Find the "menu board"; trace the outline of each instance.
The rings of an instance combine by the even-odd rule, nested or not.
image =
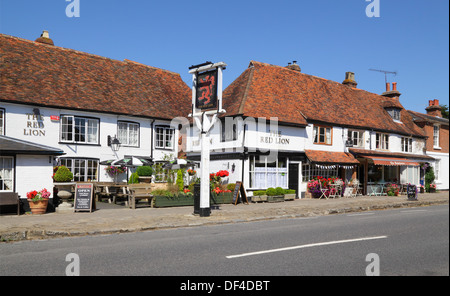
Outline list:
[[[235,187],[235,189],[233,193],[233,204],[237,205],[237,203],[245,203],[249,204],[248,201],[244,187],[241,181],[237,181]]]
[[[74,209],[75,212],[80,211],[87,211],[92,212],[93,196],[93,184],[91,183],[82,183],[80,184],[76,184],[75,190]]]

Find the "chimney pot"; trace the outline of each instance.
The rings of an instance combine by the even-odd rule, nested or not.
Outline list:
[[[386,92],[389,92],[390,90],[390,83],[386,83]]]
[[[286,65],[286,68],[294,71],[301,72],[301,68],[300,67],[297,63],[297,61],[293,61],[293,63],[291,63],[289,62],[287,67]]]
[[[52,39],[50,39],[49,34],[47,30],[44,30],[40,37],[35,40],[35,42],[37,42],[50,45],[54,45],[54,43]]]
[[[393,91],[397,91],[397,82],[394,82],[392,83]]]
[[[345,80],[341,83],[347,86],[356,88],[357,84],[357,82],[355,80],[355,76],[354,72],[346,72],[345,75]]]

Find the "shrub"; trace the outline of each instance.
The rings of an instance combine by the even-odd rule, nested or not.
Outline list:
[[[276,193],[276,195],[283,195],[284,193],[284,189],[280,187],[276,187],[275,189]]]
[[[273,196],[277,195],[276,189],[271,187],[266,190],[266,194],[269,196]]]
[[[428,192],[430,192],[430,184],[432,184],[434,182],[435,178],[434,169],[432,167],[428,167],[426,172],[425,175],[425,190]]]
[[[297,192],[295,190],[287,189],[285,191],[284,189],[284,194],[294,194]]]
[[[140,176],[152,176],[153,172],[153,168],[150,166],[141,166],[137,168],[136,173]]]
[[[68,168],[64,166],[60,166],[56,172],[53,178],[54,178],[54,181],[59,182],[68,182],[72,180],[73,179],[73,175]]]
[[[266,195],[266,191],[254,191],[253,194],[255,196],[259,196]]]
[[[176,185],[178,186],[179,191],[183,191],[184,187],[183,172],[181,169],[177,171]]]
[[[137,172],[133,173],[132,173],[129,179],[129,184],[132,184],[139,183],[139,174],[138,176]]]

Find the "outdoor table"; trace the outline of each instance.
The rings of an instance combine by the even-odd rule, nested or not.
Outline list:
[[[93,185],[98,188],[97,189],[96,191],[99,195],[103,195],[107,197],[110,204],[111,203],[116,203],[116,198],[119,196],[128,197],[128,184],[124,183],[119,184],[115,183],[104,182],[100,183],[100,182],[96,184]],[[125,203],[128,204],[128,198]],[[112,197],[112,202],[111,200]]]

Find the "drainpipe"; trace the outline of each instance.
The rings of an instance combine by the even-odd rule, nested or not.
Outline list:
[[[154,133],[154,125],[155,119],[153,119],[151,123],[151,158],[153,162],[153,149]]]

